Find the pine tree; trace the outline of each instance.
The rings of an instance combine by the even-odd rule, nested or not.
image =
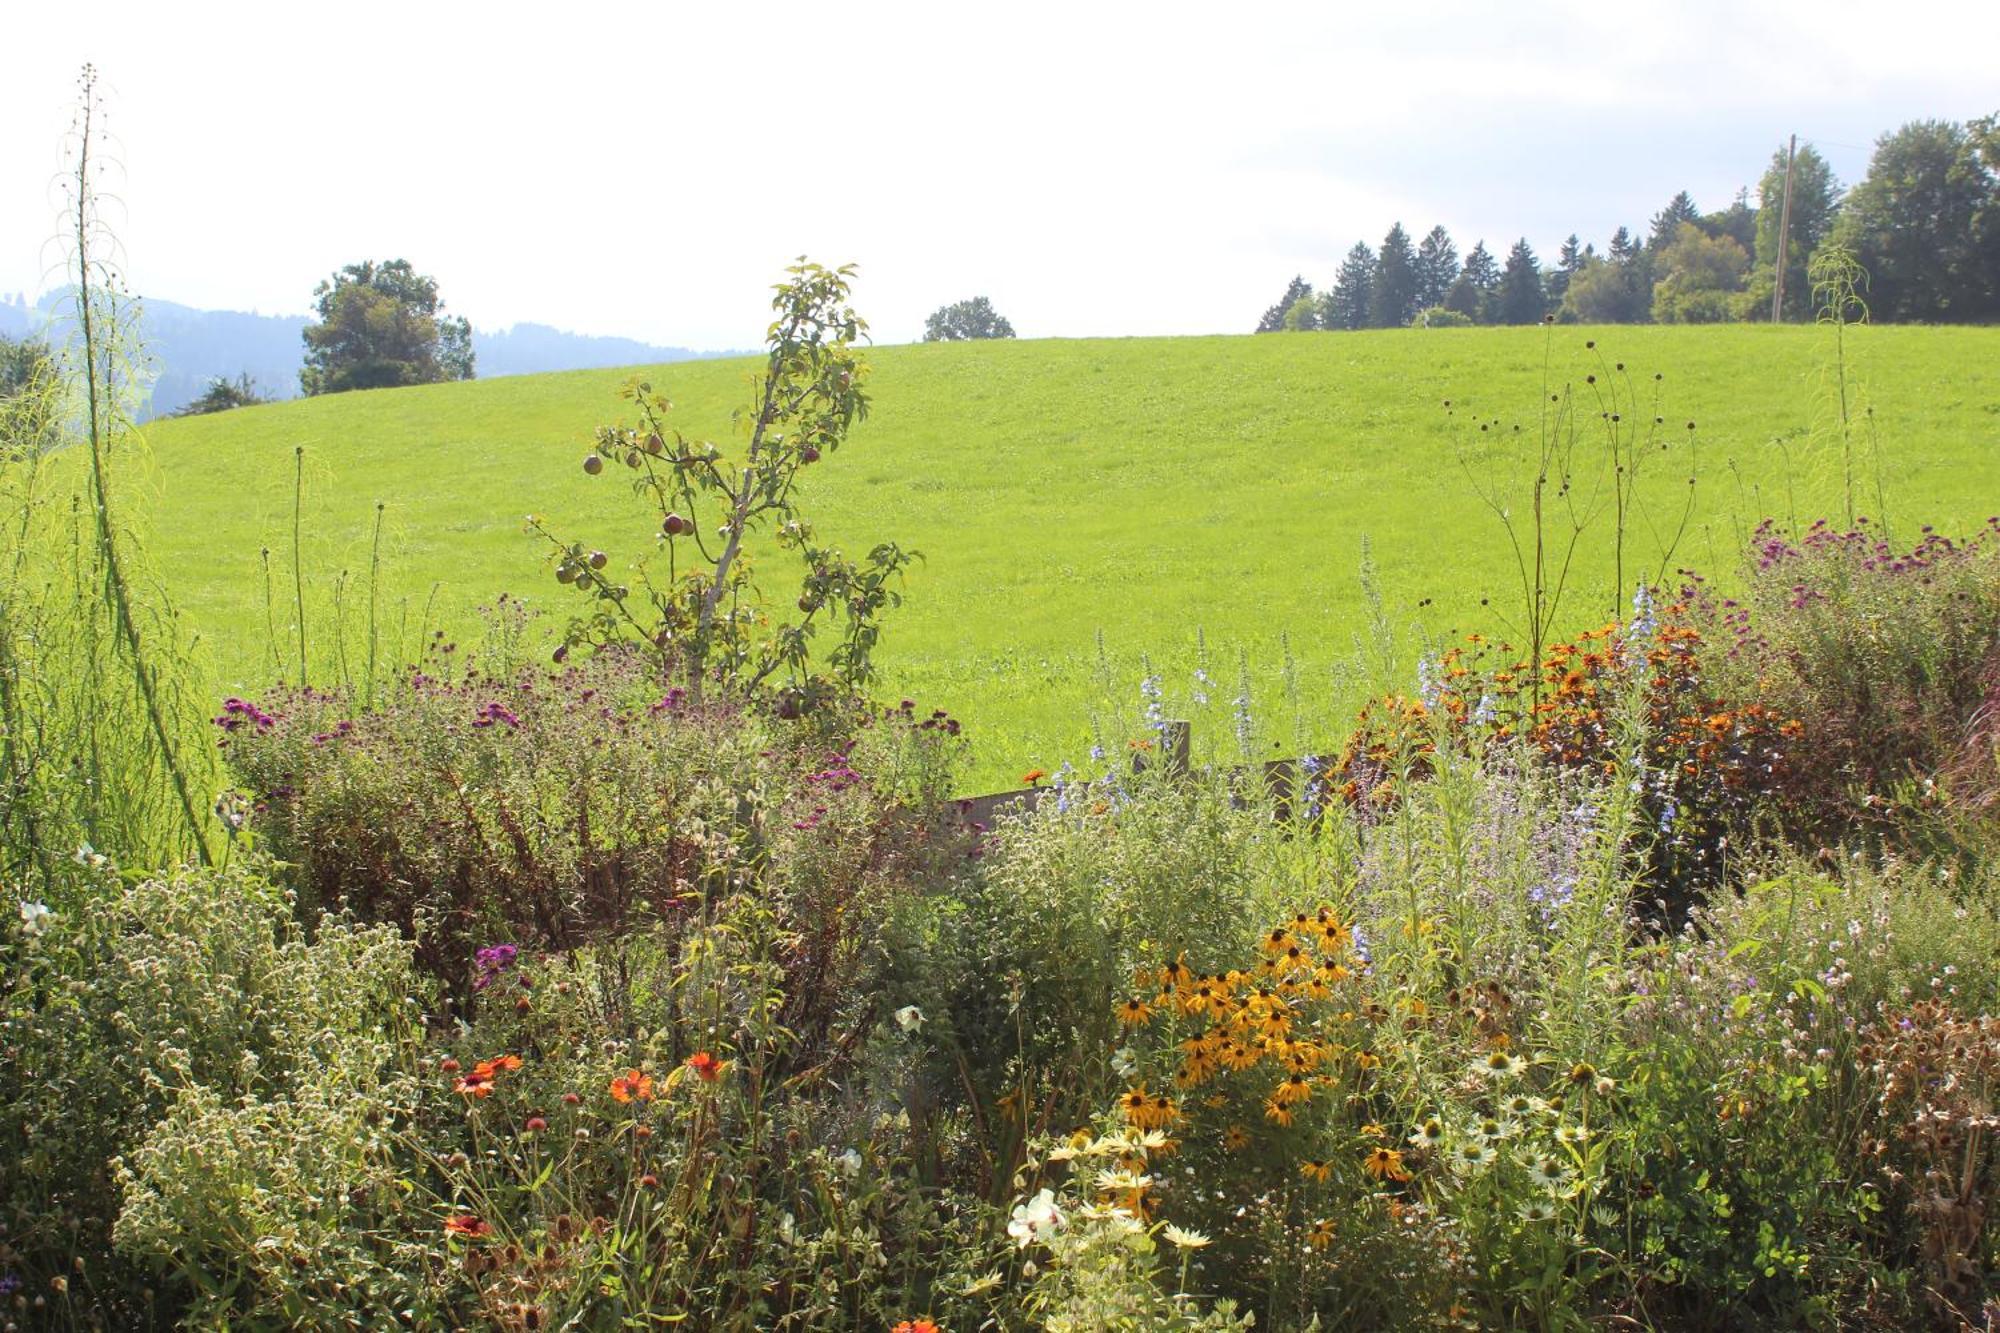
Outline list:
[[[1495,299],[1496,314],[1495,323],[1519,325],[1539,322],[1546,312],[1547,307],[1538,260],[1525,238],[1520,238],[1510,250]]]
[[[1456,248],[1444,226],[1433,226],[1419,247],[1416,262],[1418,281],[1418,308],[1423,309],[1444,305],[1459,274],[1460,264]]]
[[[1311,300],[1313,294],[1311,286],[1300,276],[1295,276],[1287,287],[1284,297],[1275,305],[1267,310],[1254,331],[1260,333],[1280,331],[1284,329],[1286,316],[1301,299]]]
[[[1546,274],[1546,283],[1549,308],[1557,308],[1561,306],[1572,278],[1581,267],[1584,255],[1584,250],[1577,234],[1571,233],[1559,249],[1558,265]]]
[[[1492,322],[1492,300],[1500,280],[1499,268],[1481,239],[1466,256],[1464,264],[1445,301],[1447,308],[1480,322]]]
[[[1679,226],[1683,223],[1701,223],[1702,216],[1688,193],[1684,190],[1677,193],[1662,211],[1651,219],[1648,250],[1655,253],[1676,241]]]
[[[1339,330],[1355,330],[1368,327],[1376,265],[1375,254],[1365,243],[1357,243],[1350,251],[1338,270],[1333,288],[1327,297],[1321,318],[1321,328]]]
[[[1417,311],[1418,277],[1415,258],[1408,235],[1399,222],[1392,226],[1377,257],[1369,314],[1370,326],[1380,328],[1396,328],[1405,326]]]

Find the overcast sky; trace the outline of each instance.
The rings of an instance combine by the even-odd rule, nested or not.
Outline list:
[[[1845,182],[1861,177],[1875,136],[1912,118],[1964,119],[2000,109],[2000,3],[1758,1],[1367,4],[950,4],[436,4],[133,4],[96,2],[72,13],[55,4],[10,5],[0,42],[0,295],[57,285],[55,178],[83,61],[100,69],[117,163],[108,210],[135,291],[197,306],[305,314],[313,285],[345,262],[402,256],[437,278],[449,308],[488,330],[523,321],[709,349],[760,343],[769,285],[792,256],[860,264],[857,304],[882,342],[913,340],[938,304],[984,293],[1025,337],[1246,331],[1296,271],[1322,286],[1352,242],[1443,222],[1464,250],[1482,236],[1496,252],[1524,233],[1545,257],[1572,231],[1600,245],[1620,222],[1639,229],[1677,188],[1721,208],[1792,131],[1818,144]]]

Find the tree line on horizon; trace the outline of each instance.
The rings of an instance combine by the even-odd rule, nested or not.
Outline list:
[[[1703,213],[1685,189],[1672,196],[1642,237],[1620,225],[1602,252],[1573,233],[1561,244],[1554,265],[1544,265],[1524,236],[1498,258],[1481,239],[1462,259],[1448,230],[1436,225],[1419,242],[1397,221],[1377,249],[1359,241],[1347,252],[1330,286],[1317,292],[1300,274],[1264,314],[1255,331],[1352,330],[1422,325],[1531,324],[1549,317],[1580,323],[1707,323],[1771,319],[1778,285],[1781,229],[1785,232],[1782,320],[1812,318],[1811,261],[1823,248],[1839,247],[1861,265],[1870,317],[1887,322],[1986,322],[2000,319],[2000,113],[1968,121],[1917,120],[1879,138],[1864,181],[1847,190],[1812,144],[1801,144],[1792,159],[1789,221],[1783,221],[1788,148],[1780,145],[1759,182],[1754,204],[1747,187],[1723,210]]]

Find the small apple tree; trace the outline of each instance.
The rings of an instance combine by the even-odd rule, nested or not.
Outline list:
[[[733,416],[741,452],[689,439],[666,422],[673,405],[643,380],[629,384],[622,395],[637,408],[638,424],[600,427],[582,468],[593,477],[619,465],[634,473],[632,490],[659,515],[656,551],[666,558],[665,577],[657,580],[647,561],[636,564],[639,592],[611,577],[607,554],[564,539],[530,515],[528,529],[548,541],[557,580],[593,600],[591,608],[571,621],[558,659],[577,646],[640,641],[661,655],[663,669],[698,697],[705,685],[721,683],[754,690],[781,679],[780,707],[789,712],[808,710],[840,689],[857,690],[870,681],[882,614],[902,601],[896,584],[917,553],[883,542],[858,562],[819,542],[794,503],[798,474],[839,448],[852,424],[867,415],[866,367],[856,348],[867,327],[848,304],[853,266],[829,269],[801,258],[775,290],[766,362],[751,403]],[[774,612],[755,579],[749,543],[765,531],[804,568],[795,611]],[[814,668],[813,640],[830,623],[839,639]]]

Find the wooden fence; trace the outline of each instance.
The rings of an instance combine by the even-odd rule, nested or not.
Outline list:
[[[1056,788],[1037,784],[1024,788],[960,799],[960,808],[964,820],[990,828],[996,816],[1017,809],[1032,810]],[[1301,760],[1283,758],[1261,764],[1264,789],[1273,801],[1275,819],[1289,820]],[[1185,777],[1191,773],[1191,726],[1187,721],[1175,720],[1164,723],[1157,751],[1170,777]],[[1136,751],[1131,758],[1134,773],[1144,772],[1151,764],[1153,752]],[[1239,779],[1244,769],[1231,769],[1231,779]],[[1247,803],[1240,790],[1236,800],[1239,807]]]

